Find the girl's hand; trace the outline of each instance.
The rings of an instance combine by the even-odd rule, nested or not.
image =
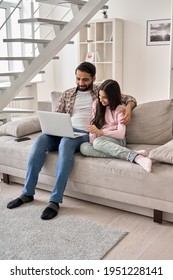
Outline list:
[[[99,136],[103,134],[102,130],[98,129],[95,125],[89,125],[88,127],[88,131],[93,134],[97,134],[95,135]]]

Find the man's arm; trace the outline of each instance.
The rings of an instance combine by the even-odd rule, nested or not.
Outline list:
[[[58,101],[58,102],[54,110],[56,112],[65,112],[65,101],[64,94],[63,92],[59,100]]]
[[[129,95],[126,95],[122,94],[122,102],[125,106],[126,105],[123,110],[124,117],[122,118],[121,123],[125,124],[126,125],[130,122],[131,118],[131,113],[133,109],[137,106],[137,102],[135,98]]]
[[[127,107],[128,103],[132,103],[131,104],[130,106],[132,110],[137,106],[137,102],[135,98],[129,95],[122,94],[121,97],[122,95],[122,104],[126,105]]]

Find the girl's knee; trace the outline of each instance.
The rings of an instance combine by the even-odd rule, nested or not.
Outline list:
[[[88,150],[91,144],[87,142],[83,143],[80,145],[80,151],[83,155],[87,155],[88,154]]]
[[[96,149],[99,145],[100,147],[100,143],[101,145],[103,141],[102,141],[101,137],[96,137],[98,138],[94,139],[93,143],[93,147]]]

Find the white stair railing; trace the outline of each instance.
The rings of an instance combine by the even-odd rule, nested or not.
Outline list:
[[[0,95],[1,102],[0,103],[0,112],[5,110],[4,108],[9,104],[11,100],[21,92],[40,71],[47,65],[50,60],[54,58],[57,54],[65,45],[69,43],[72,38],[79,32],[81,28],[89,22],[89,21],[96,13],[99,10],[105,5],[108,0],[90,0],[86,1],[76,0],[71,1],[59,0],[51,0],[49,1],[43,0],[35,1],[49,4],[53,5],[57,5],[61,2],[64,6],[71,4],[73,18],[62,27],[56,28],[56,25],[52,23],[54,29],[55,37],[51,40],[34,39],[30,39],[30,41],[32,44],[36,42],[39,50],[38,56],[28,62],[23,72],[21,73],[14,74],[13,79],[9,88],[7,89],[1,90]],[[24,37],[22,41],[21,38],[9,38],[4,40],[4,42],[29,42],[29,39],[25,38]],[[74,10],[74,4],[78,7]]]

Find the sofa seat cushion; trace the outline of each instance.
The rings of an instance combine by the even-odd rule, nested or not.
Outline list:
[[[29,153],[31,149],[34,139],[36,139],[40,133],[39,131],[38,133],[36,133],[28,135],[31,139],[32,140],[29,140],[21,142],[17,142],[15,141],[15,137],[9,136],[0,136],[0,165],[15,167],[19,169],[26,169],[26,165]]]
[[[170,196],[172,188],[172,177],[173,167],[172,165],[154,162],[152,172],[149,173],[142,169],[139,165],[118,159],[106,159],[85,157],[78,153],[75,157],[74,167],[70,175],[69,181],[73,182],[71,185],[71,190],[83,193],[88,193],[87,187],[88,185],[92,186],[92,195],[97,197],[99,189],[104,193],[106,198],[109,191],[118,191],[122,193],[127,193],[146,197],[150,197],[168,201],[173,201],[173,197]],[[39,133],[36,133],[32,135],[28,135],[33,139],[23,142],[15,142],[14,137],[6,136],[0,137],[0,166],[6,166],[11,167],[17,170],[21,169],[26,170],[27,161],[29,153],[30,152],[33,140],[37,137]],[[45,163],[41,171],[41,175],[46,175],[46,180],[50,182],[50,177],[54,182],[56,161],[58,156],[57,152],[51,152],[47,155]],[[157,146],[150,145],[136,145],[132,147],[137,150],[143,148],[147,149],[148,151]],[[145,187],[143,186],[145,181]]]
[[[98,194],[98,189],[101,188],[105,194],[105,199],[110,191],[118,191],[123,194],[124,193],[132,194],[145,197],[151,198],[155,198],[161,200],[169,201],[173,202],[173,197],[169,195],[172,191],[172,177],[173,167],[172,165],[155,162],[153,164],[152,171],[153,172],[149,173],[142,169],[139,165],[118,159],[107,159],[85,158],[84,159],[82,155],[78,155],[75,159],[75,163],[74,168],[69,179],[78,182],[87,186],[88,185],[95,186],[95,191],[91,194],[97,196]],[[80,188],[82,189],[82,185],[76,189],[74,183],[74,191],[83,192]],[[87,192],[87,188],[85,191]]]

